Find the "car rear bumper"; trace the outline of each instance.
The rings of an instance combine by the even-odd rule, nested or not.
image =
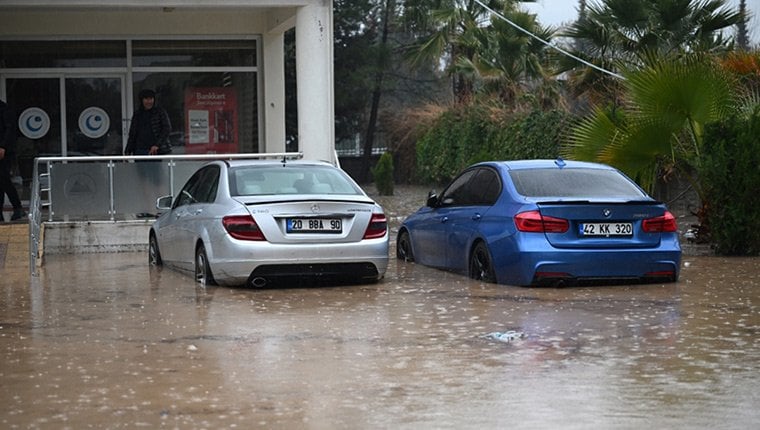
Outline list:
[[[233,249],[222,250],[213,256],[209,255],[209,261],[215,281],[221,285],[240,285],[251,283],[257,278],[263,278],[267,283],[274,279],[295,279],[304,277],[315,278],[332,278],[353,279],[363,281],[382,279],[387,269],[388,263],[388,239],[364,240],[360,243],[332,244],[291,245],[273,244],[264,242],[236,243]]]
[[[357,281],[364,282],[375,281],[380,278],[377,266],[371,262],[352,262],[348,263],[289,264],[267,265],[259,265],[250,275],[247,283],[256,287],[260,287],[274,283],[289,286],[294,285],[298,286],[315,282],[334,282]]]
[[[637,249],[633,250],[564,250],[557,252],[521,252],[516,262],[504,267],[497,275],[500,282],[515,285],[554,284],[565,282],[590,281],[594,282],[647,281],[677,281],[680,271],[681,251],[661,249]]]

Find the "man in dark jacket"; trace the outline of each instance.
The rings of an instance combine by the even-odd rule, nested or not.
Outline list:
[[[157,105],[155,99],[156,95],[154,91],[149,89],[144,89],[139,93],[140,106],[135,112],[131,121],[127,144],[124,153],[127,155],[149,155],[164,154],[170,152],[171,147],[168,138],[171,131],[171,125],[168,115],[164,109]]]
[[[0,221],[5,221],[1,210],[4,205],[4,197],[6,193],[14,209],[10,220],[17,220],[22,218],[26,215],[24,211],[17,191],[11,179],[11,165],[15,151],[16,135],[16,120],[12,110],[6,103],[0,100]]]

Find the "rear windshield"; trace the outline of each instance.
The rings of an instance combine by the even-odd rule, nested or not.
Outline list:
[[[230,196],[246,196],[292,194],[305,194],[309,195],[322,194],[355,195],[364,194],[341,170],[327,166],[299,165],[280,165],[260,166],[241,166],[230,168],[229,176]]]
[[[511,178],[519,194],[528,197],[549,197],[593,199],[600,198],[608,198],[632,200],[637,200],[649,198],[633,183],[617,171],[611,170],[576,168],[548,168],[544,169],[535,169],[513,170],[509,172]]]

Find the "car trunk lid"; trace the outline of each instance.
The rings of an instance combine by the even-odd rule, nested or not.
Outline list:
[[[642,224],[644,220],[662,216],[667,211],[663,204],[653,201],[630,201],[626,202],[606,201],[544,201],[537,203],[541,215],[563,219],[569,223],[569,228],[564,233],[544,233],[547,239],[551,245],[559,248],[637,248],[656,247],[660,241],[660,233],[649,233],[644,231]]]
[[[339,200],[334,199],[326,200],[311,198],[299,198],[295,196],[282,197],[266,196],[269,198],[249,198],[242,201],[269,242],[282,244],[325,243],[348,243],[361,241],[364,237],[374,213],[381,213],[379,207],[367,197],[352,196]]]

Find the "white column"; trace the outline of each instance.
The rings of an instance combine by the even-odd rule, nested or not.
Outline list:
[[[265,33],[262,40],[263,50],[263,80],[264,92],[263,97],[264,101],[263,112],[264,134],[264,143],[260,145],[259,152],[285,152],[285,138],[286,134],[285,117],[285,83],[284,60],[284,33]]]
[[[296,14],[296,59],[298,114],[298,128],[299,148],[304,154],[304,159],[321,160],[335,163],[334,150],[334,103],[333,80],[333,41],[332,0],[314,0],[310,5],[299,8]]]

